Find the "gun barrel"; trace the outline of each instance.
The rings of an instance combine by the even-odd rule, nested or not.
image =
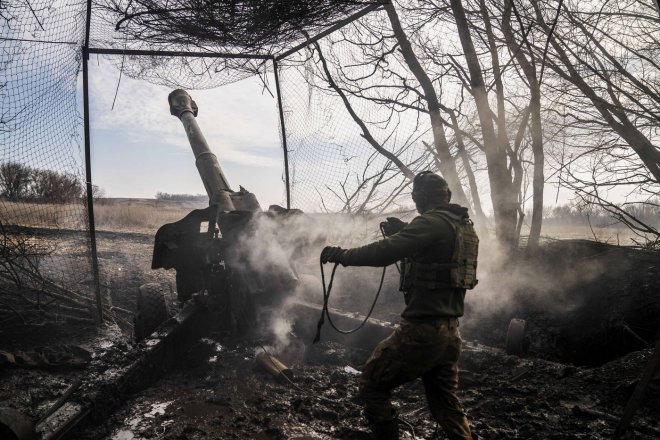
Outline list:
[[[171,114],[178,117],[183,125],[195,157],[197,168],[210,200],[210,204],[217,204],[222,211],[233,211],[235,207],[230,196],[232,192],[228,181],[223,172],[216,155],[212,153],[206,140],[195,118],[198,112],[197,105],[185,90],[177,89],[169,94],[168,99]]]

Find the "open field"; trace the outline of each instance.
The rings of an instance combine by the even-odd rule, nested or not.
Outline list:
[[[115,199],[100,199],[94,202],[94,214],[96,226],[99,230],[153,233],[163,224],[180,219],[193,209],[206,207],[205,202],[188,202],[162,201],[154,199],[129,199],[117,198]],[[1,201],[3,209],[2,216],[3,223],[31,227],[59,228],[68,229],[87,229],[87,215],[86,208],[82,203],[73,204],[32,203]]]
[[[164,224],[179,220],[192,210],[209,206],[204,202],[188,202],[166,201],[151,199],[102,199],[94,206],[97,229],[112,231],[149,232],[154,232]]]
[[[101,230],[119,232],[136,232],[154,235],[158,228],[164,224],[179,220],[192,210],[207,207],[205,202],[159,200],[155,199],[121,198],[103,198],[95,201],[94,208],[96,229]],[[81,204],[63,204],[21,203],[2,201],[3,211],[2,216],[4,223],[33,227],[76,229],[86,229],[86,208]],[[584,239],[600,241],[611,244],[634,245],[633,239],[640,239],[623,225],[612,220],[590,225],[586,220],[565,220],[553,218],[543,224],[542,236],[547,239]],[[388,215],[368,216],[373,219],[373,229],[377,230],[377,222]],[[524,225],[522,231],[523,236],[529,231]]]
[[[96,227],[101,230],[152,233],[164,224],[178,220],[185,216],[190,210],[203,208],[207,205],[203,202],[187,202],[161,201],[153,199],[102,199],[95,206]],[[590,225],[586,220],[561,222],[561,219],[553,219],[544,224],[542,231],[542,236],[549,239],[584,239],[602,241],[610,244],[631,245],[636,244],[631,240],[637,237],[630,230],[623,225],[612,221],[602,222],[606,225]],[[373,228],[375,232],[378,227],[378,223],[389,214],[366,216],[373,219]],[[524,225],[521,233],[524,235],[529,231]]]

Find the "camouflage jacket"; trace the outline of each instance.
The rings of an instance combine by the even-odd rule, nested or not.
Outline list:
[[[416,217],[398,233],[379,241],[364,246],[346,250],[341,258],[341,263],[346,266],[386,266],[401,260],[406,264],[450,263],[453,250],[456,233],[443,215],[441,211],[451,211],[467,215],[467,210],[459,205],[451,204],[431,209]],[[446,317],[463,316],[465,289],[447,287],[431,289],[420,287],[410,287],[405,293],[406,307],[402,314],[403,318],[413,321],[423,321]]]

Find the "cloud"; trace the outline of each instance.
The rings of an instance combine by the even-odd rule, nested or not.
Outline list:
[[[208,143],[223,163],[228,162],[247,165],[268,167],[281,166],[281,158],[276,101],[268,94],[263,95],[256,81],[247,80],[212,90],[189,91],[199,108],[198,122]],[[122,76],[114,109],[112,105],[119,76],[119,72],[109,61],[99,58],[98,65],[95,58],[90,61],[91,105],[91,121],[93,130],[123,131],[131,142],[143,144],[155,141],[180,147],[189,152],[189,144],[182,126],[169,112],[167,97],[171,89]]]

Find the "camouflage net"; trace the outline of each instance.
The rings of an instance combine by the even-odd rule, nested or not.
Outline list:
[[[238,81],[273,68],[269,60],[256,58],[274,56],[305,40],[304,32],[315,35],[374,2],[354,0],[289,0],[285,2],[256,0],[235,1],[219,0],[211,2],[204,13],[198,12],[199,5],[187,0],[178,0],[166,3],[161,0],[101,0],[94,3],[89,46],[125,50],[155,50],[237,55],[243,58],[164,57],[127,55],[120,60],[112,59],[127,76],[169,86],[191,89],[207,89]]]
[[[428,2],[397,4],[403,25],[438,96],[446,143],[434,142],[426,99],[421,93],[422,88],[404,58],[389,19],[378,2],[354,0],[292,0],[286,1],[216,0],[200,5],[189,0],[99,0],[91,2],[91,24],[86,27],[86,1],[32,0],[0,4],[2,59],[0,135],[0,324],[25,321],[25,309],[38,310],[41,318],[52,312],[43,305],[68,307],[77,319],[90,319],[95,309],[91,239],[85,201],[86,189],[78,79],[87,31],[91,52],[107,57],[124,75],[162,85],[192,89],[212,88],[262,74],[265,86],[277,59],[286,131],[280,134],[289,154],[288,168],[292,207],[314,212],[377,213],[412,209],[409,196],[411,176],[423,169],[440,170],[440,156],[455,163],[454,182],[468,182],[470,190],[463,196],[465,204],[478,207],[479,188],[488,188],[481,132],[473,100],[467,99],[461,62],[451,60],[463,51],[446,10]],[[636,160],[622,161],[621,139],[597,126],[602,137],[587,148],[606,146],[603,176],[633,176],[642,168]],[[559,183],[573,176],[564,176],[564,148],[583,138],[554,131],[565,143],[549,142],[548,166],[557,169]],[[527,138],[516,152],[521,204],[527,201],[532,155]],[[514,68],[499,76],[506,96],[519,96],[520,79]],[[564,80],[548,73],[546,88],[566,100]],[[480,56],[488,84],[496,84],[487,56]],[[656,197],[652,181],[645,179],[637,192]],[[628,53],[637,33],[624,38],[618,50]],[[558,99],[563,108],[588,107],[582,99],[569,104]],[[572,188],[585,194],[584,203],[594,203],[586,186]],[[577,175],[590,170],[593,162],[590,155],[585,169],[572,169]],[[591,127],[576,128],[575,133],[592,136]],[[523,112],[514,111],[511,122],[519,125]],[[653,135],[654,125],[645,121],[643,129]],[[544,3],[544,10],[554,16],[554,5]],[[481,41],[476,48],[485,55],[487,44]],[[480,195],[488,209],[488,189]],[[640,58],[634,51],[624,65]],[[545,41],[544,33],[531,35]],[[653,122],[652,111],[644,117]]]
[[[283,98],[289,160],[292,205],[307,211],[338,212],[360,214],[414,210],[410,195],[412,175],[422,170],[438,170],[438,165],[429,116],[418,96],[411,93],[405,96],[401,92],[404,83],[417,87],[417,80],[402,59],[386,12],[380,9],[358,19],[332,34],[281,61],[280,80]],[[452,84],[442,83],[443,101],[448,105],[460,98]],[[452,156],[457,157],[455,140],[447,130]],[[462,179],[466,172],[457,159],[458,174]]]
[[[5,2],[0,10],[0,45],[2,53],[0,96],[2,112],[0,122],[0,293],[0,327],[48,319],[60,320],[63,315],[58,313],[67,306],[72,319],[91,320],[93,307],[90,241],[85,202],[85,186],[80,115],[76,99],[77,77],[80,66],[80,49],[84,36],[85,2],[58,2],[38,0],[30,2]]]
[[[0,327],[50,320],[93,321],[96,309],[91,239],[87,214],[82,111],[79,76],[87,29],[90,48],[120,50],[106,56],[123,74],[157,84],[194,89],[212,88],[273,70],[273,57],[330,27],[343,25],[347,17],[375,3],[367,1],[330,0],[277,2],[249,1],[218,1],[216,5],[222,13],[210,18],[188,14],[189,2],[176,2],[182,11],[162,21],[152,20],[161,1],[92,1],[91,25],[86,29],[86,1],[57,2],[53,0],[33,0],[29,2],[3,3],[0,7],[2,62],[0,137]],[[315,60],[302,51],[282,61],[281,72],[284,76],[285,106],[296,111],[287,113],[291,142],[294,205],[313,210],[360,211],[396,206],[382,191],[372,191],[372,197],[363,197],[364,186],[375,179],[400,192],[407,186],[394,169],[365,146],[353,122],[342,115],[335,115],[331,125],[325,117],[337,109],[337,97],[323,91],[323,86],[302,89],[291,79],[310,73]],[[225,57],[158,56],[158,51],[229,54]],[[416,162],[417,153],[406,144],[401,150],[406,162]],[[346,203],[337,198],[338,191],[357,191],[358,195]],[[364,166],[371,175],[362,182],[354,175]],[[190,38],[190,22],[196,35],[212,29],[207,38]],[[391,138],[389,147],[394,148],[400,138]],[[121,54],[133,50],[146,51],[139,54]],[[319,165],[328,173],[320,179]]]

